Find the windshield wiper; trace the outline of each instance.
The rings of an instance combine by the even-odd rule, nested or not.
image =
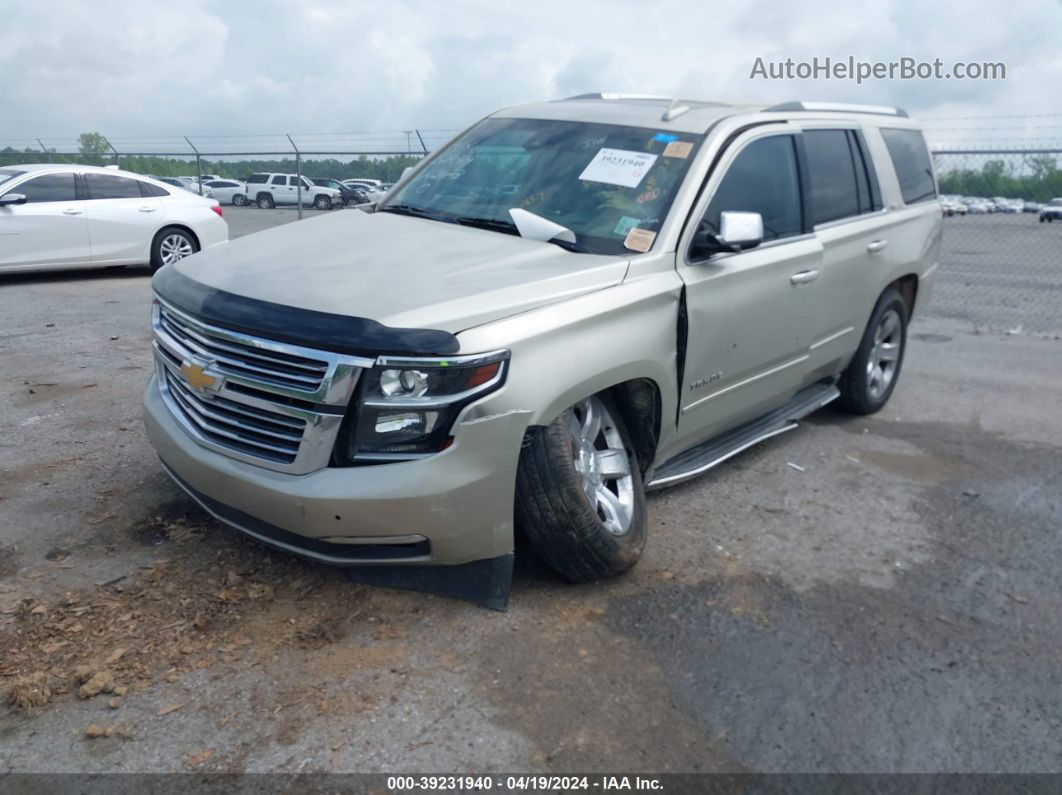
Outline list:
[[[519,235],[516,224],[511,221],[500,220],[496,219],[462,216],[453,217],[453,221],[462,225],[502,232],[513,235]]]
[[[383,207],[377,209],[377,212],[389,212],[397,214],[446,222],[454,222],[453,218],[444,214],[414,205],[400,203],[398,204],[389,204]]]

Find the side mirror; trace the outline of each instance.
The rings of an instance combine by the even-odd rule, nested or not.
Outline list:
[[[745,212],[727,211],[721,213],[719,242],[733,251],[739,251],[755,247],[761,244],[763,239],[763,223],[761,214],[756,212]]]
[[[8,206],[26,204],[27,198],[25,195],[17,193],[8,193],[0,197],[0,206]]]
[[[716,234],[702,222],[702,226],[695,235],[690,256],[703,257],[718,253],[731,253],[754,248],[763,242],[763,223],[761,214],[756,212],[725,211],[720,214],[720,232]]]

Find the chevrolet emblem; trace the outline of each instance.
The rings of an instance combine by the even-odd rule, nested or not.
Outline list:
[[[206,372],[204,366],[193,362],[185,361],[180,365],[180,370],[190,387],[196,390],[213,390],[220,387],[220,379],[217,377]]]

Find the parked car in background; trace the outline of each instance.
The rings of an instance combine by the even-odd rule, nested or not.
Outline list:
[[[342,201],[346,206],[354,206],[366,202],[364,191],[361,191],[351,186],[348,186],[333,178],[311,178],[311,180],[316,186],[331,188],[338,190]]]
[[[1023,213],[1038,213],[1041,208],[1041,204],[1037,202],[1028,201],[1023,203]]]
[[[1020,214],[1022,211],[1023,202],[1021,200],[1007,199],[996,203],[996,212],[1007,214]]]
[[[961,201],[959,197],[953,196],[942,196],[940,199],[942,210],[945,216],[964,215],[968,214],[968,207]]]
[[[1039,222],[1052,222],[1056,220],[1062,220],[1062,198],[1054,198],[1046,204],[1042,206],[1039,211]]]
[[[986,200],[975,197],[966,197],[964,203],[967,207],[969,214],[987,214],[992,212],[990,203]]]
[[[212,196],[222,203],[227,203],[237,206],[244,206],[250,203],[247,197],[247,189],[245,184],[238,181],[217,178],[203,183],[205,189],[209,190]]]
[[[503,110],[485,118],[421,162],[376,207],[279,227],[162,270],[153,280],[156,372],[144,391],[146,432],[170,476],[210,513],[257,539],[322,562],[356,567],[441,565],[467,589],[479,582],[490,605],[505,604],[517,529],[565,579],[581,581],[619,574],[639,561],[649,533],[645,492],[695,477],[833,401],[860,416],[881,410],[899,381],[910,320],[930,299],[938,263],[942,219],[933,167],[920,126],[897,109],[794,102],[758,108],[674,99],[595,94]]]
[[[299,204],[300,184],[299,175],[264,172],[259,172],[249,176],[246,182],[248,199],[262,209],[268,209],[280,205],[295,205]],[[302,205],[325,211],[344,204],[340,191],[334,188],[315,185],[306,177],[302,177],[301,184]]]
[[[217,202],[155,179],[117,169],[65,164],[40,164],[0,167],[0,272],[147,264],[154,270],[228,240],[228,228]]]
[[[373,202],[382,199],[386,192],[380,189],[381,183],[377,180],[348,179],[343,181],[344,185],[351,188],[356,188],[363,191],[368,201]]]
[[[164,183],[202,196],[208,198],[213,198],[213,194],[209,188],[205,187],[201,190],[199,185],[194,182],[189,182],[187,179],[179,177],[151,177]]]
[[[192,176],[180,176],[177,178],[183,180],[193,185],[198,185],[200,181],[204,182],[212,180],[220,179],[220,176],[212,174],[204,174],[200,177]]]

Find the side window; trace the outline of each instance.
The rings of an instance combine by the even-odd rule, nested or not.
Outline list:
[[[141,191],[139,181],[119,176],[94,173],[83,174],[83,179],[87,187],[88,198],[93,200],[106,199],[141,198]]]
[[[833,130],[806,130],[803,134],[809,177],[811,199],[812,223],[819,224],[860,214],[860,197],[853,154],[849,142],[849,130]]]
[[[854,130],[849,130],[848,134],[857,180],[861,213],[881,210],[883,206],[881,198],[880,189],[874,165],[861,133]]]
[[[287,181],[286,177],[282,175],[276,175],[271,178],[270,183],[274,185],[286,185]]]
[[[25,195],[27,203],[74,201],[76,197],[74,173],[62,173],[60,174],[47,174],[29,180],[16,187],[13,192]]]
[[[935,198],[937,193],[931,162],[922,132],[916,130],[882,128],[881,132],[897,175],[903,200],[908,205]]]
[[[162,197],[171,195],[169,192],[159,186],[141,181],[140,180],[139,185],[142,197]]]
[[[253,174],[246,180],[248,184],[260,184],[265,183],[267,178],[265,174]]]
[[[720,230],[720,214],[725,211],[747,211],[760,213],[764,222],[764,242],[800,234],[803,230],[800,186],[794,140],[792,135],[776,135],[755,140],[744,147],[730,165],[711,199],[702,222],[716,235]]]
[[[288,185],[292,187],[297,187],[299,183],[298,177],[294,176],[289,176],[288,179]]]

